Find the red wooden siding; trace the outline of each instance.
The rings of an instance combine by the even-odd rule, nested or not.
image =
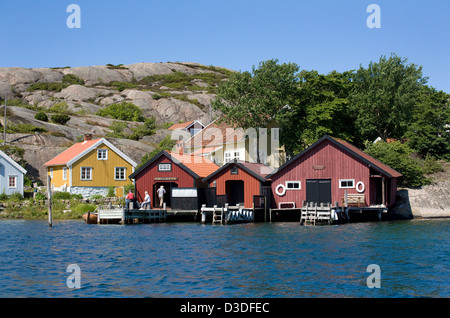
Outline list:
[[[137,175],[135,181],[137,198],[141,201],[143,200],[145,193],[143,192],[147,191],[152,194],[153,190],[153,186],[155,183],[166,182],[171,182],[175,183],[180,187],[190,188],[194,187],[194,178],[184,170],[165,156],[161,156]],[[164,171],[162,172],[158,171],[158,165],[161,163],[172,163],[172,171]],[[178,178],[174,181],[155,181],[155,178]],[[154,198],[152,196],[152,202],[154,202]],[[171,195],[168,192],[167,195]]]
[[[346,190],[350,193],[358,193],[356,188],[343,189],[339,189],[339,179],[354,179],[356,184],[361,181],[365,184],[365,191],[364,191],[366,202],[370,201],[369,167],[359,159],[349,154],[329,141],[326,140],[310,151],[300,157],[278,173],[272,176],[272,189],[274,201],[271,207],[278,207],[279,202],[295,202],[296,207],[300,207],[303,200],[306,200],[306,179],[331,179],[331,195],[333,204],[337,201],[340,206]],[[276,187],[280,184],[286,185],[286,181],[301,181],[301,190],[286,190],[285,195],[280,197],[275,191]]]
[[[239,167],[237,175],[231,175],[231,167],[236,166],[232,164],[226,169],[219,173],[210,180],[209,186],[213,188],[215,179],[216,183],[216,195],[223,195],[227,194],[226,189],[226,181],[233,180],[239,180],[244,182],[244,203],[246,208],[252,208],[253,204],[253,195],[260,195],[261,182],[253,176],[248,173]]]

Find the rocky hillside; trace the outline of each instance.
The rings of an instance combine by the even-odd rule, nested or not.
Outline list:
[[[144,154],[154,149],[158,142],[169,133],[166,129],[170,124],[198,119],[206,124],[217,114],[211,111],[210,106],[215,97],[215,90],[222,80],[226,80],[232,71],[218,67],[206,66],[194,63],[167,63],[141,63],[129,65],[112,65],[84,67],[44,68],[27,69],[18,67],[0,68],[0,102],[3,106],[6,92],[8,101],[6,125],[7,131],[6,140],[8,145],[15,145],[25,150],[24,157],[30,175],[42,181],[45,171],[43,164],[79,140],[84,133],[91,133],[97,137],[105,137],[123,151],[138,163]],[[157,127],[156,134],[142,136],[137,140],[118,138],[111,138],[111,124],[118,121],[126,124],[126,130],[130,131],[140,126],[141,122],[123,121],[108,117],[98,116],[100,110],[117,103],[132,103],[141,109],[144,118],[154,117]],[[35,119],[37,112],[44,112],[50,119],[53,114],[66,115],[70,118],[65,124]],[[2,107],[1,125],[5,126]]]

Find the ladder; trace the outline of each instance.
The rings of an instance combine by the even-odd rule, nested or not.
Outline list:
[[[223,220],[224,210],[223,208],[217,208],[217,205],[214,205],[212,219],[212,224],[223,224]]]
[[[316,203],[313,208],[312,203],[310,203],[310,207],[307,202],[306,205],[302,207],[301,212],[300,225],[304,224],[305,225],[316,225],[317,215],[317,203]]]

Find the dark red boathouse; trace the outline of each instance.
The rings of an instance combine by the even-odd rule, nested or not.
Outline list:
[[[403,175],[372,157],[346,141],[325,135],[311,146],[293,158],[267,177],[271,179],[271,187],[273,196],[272,208],[279,208],[285,204],[299,209],[304,203],[333,204],[337,203],[342,206],[346,192],[348,198],[358,198],[358,206],[367,207],[375,207],[388,206],[396,203],[397,179]]]

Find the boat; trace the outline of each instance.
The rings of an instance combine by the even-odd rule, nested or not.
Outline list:
[[[95,212],[87,212],[82,215],[82,216],[86,224],[97,224],[97,213]]]

